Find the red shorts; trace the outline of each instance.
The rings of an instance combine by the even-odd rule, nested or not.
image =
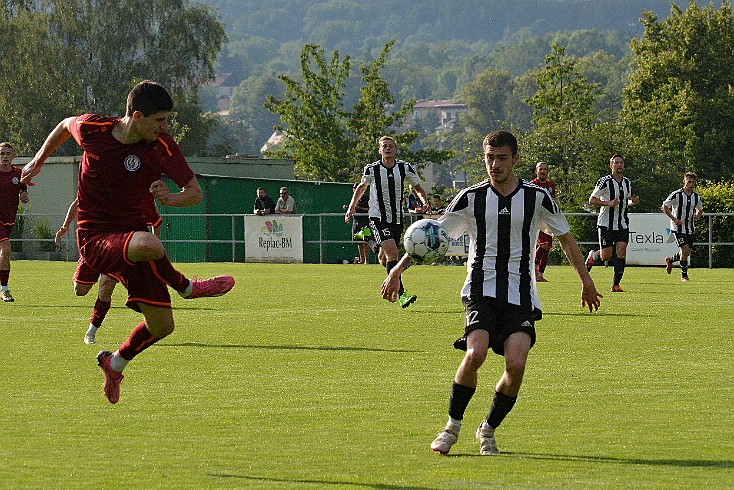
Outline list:
[[[14,226],[15,225],[0,225],[0,242],[7,240],[8,240],[13,230]]]
[[[83,284],[93,284],[97,282],[99,278],[100,274],[85,262],[83,258],[80,256],[73,278],[73,282]]]
[[[130,231],[122,232],[109,232],[83,229],[78,231],[78,240],[81,257],[88,267],[119,280],[129,292],[126,306],[140,313],[139,303],[160,307],[171,308],[171,300],[168,287],[155,272],[151,262],[145,262],[133,263],[127,260],[127,246],[134,232]]]
[[[552,243],[553,239],[552,235],[547,234],[541,231],[539,231],[537,241],[538,245],[543,245],[547,248],[549,249],[552,247]]]

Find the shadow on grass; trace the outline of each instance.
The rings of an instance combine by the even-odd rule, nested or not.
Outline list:
[[[694,468],[699,467],[704,468],[708,467],[719,468],[734,468],[734,461],[720,460],[673,459],[622,458],[599,456],[567,455],[555,454],[535,453],[503,452],[500,457],[505,456],[527,459],[558,461],[573,461],[595,463],[608,463],[632,465],[661,466],[684,467]],[[487,457],[477,454],[452,454],[447,457]]]
[[[423,352],[418,350],[396,349],[388,349],[348,346],[310,346],[288,345],[258,345],[236,344],[210,344],[194,342],[187,342],[183,343],[158,344],[157,348],[168,347],[191,347],[214,348],[254,349],[275,350],[293,350],[316,351],[355,351],[378,352],[409,353]]]
[[[390,484],[368,483],[359,482],[320,480],[312,479],[292,479],[265,477],[259,477],[247,475],[223,474],[209,474],[209,476],[219,478],[236,479],[248,481],[278,484],[304,484],[317,485],[322,488],[331,486],[346,487],[358,487],[372,489],[394,489],[429,490],[434,487],[405,486]]]

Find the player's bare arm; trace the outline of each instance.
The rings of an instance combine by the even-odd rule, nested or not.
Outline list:
[[[383,298],[391,302],[396,302],[399,296],[400,280],[402,273],[409,268],[412,263],[410,257],[405,253],[396,266],[394,266],[383,282],[381,289]]]
[[[597,207],[602,207],[606,206],[609,207],[613,207],[619,204],[619,200],[620,199],[616,198],[613,200],[609,201],[605,201],[593,196],[589,198],[589,204],[590,204]]]
[[[356,205],[366,190],[368,185],[360,183],[354,191],[351,201],[346,209],[345,218],[345,222],[349,223],[351,218],[354,214]]]
[[[591,277],[586,268],[585,261],[577,244],[570,232],[565,234],[556,236],[564,253],[576,271],[582,283],[582,292],[581,294],[582,306],[588,307],[590,312],[597,311],[600,305],[600,298],[604,298],[597,290]]]
[[[33,185],[32,180],[40,171],[47,158],[52,155],[55,150],[71,136],[70,127],[72,118],[66,118],[60,122],[48,136],[41,147],[31,161],[28,162],[24,167],[21,174],[21,182],[29,185]]]
[[[422,207],[418,208],[416,211],[423,213],[430,211],[430,205],[429,200],[425,191],[420,185],[416,185],[414,188],[420,199],[422,203]]]
[[[179,193],[170,193],[168,187],[163,181],[159,180],[152,183],[149,189],[154,198],[158,199],[160,203],[167,206],[180,207],[186,207],[193,206],[200,203],[203,198],[203,193],[196,177],[194,177],[186,184]]]
[[[67,233],[72,221],[76,219],[78,206],[78,197],[70,205],[67,211],[64,221],[62,225],[56,233],[55,238],[55,244],[59,247],[61,238]]]

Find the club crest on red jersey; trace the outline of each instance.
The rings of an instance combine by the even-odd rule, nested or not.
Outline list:
[[[140,158],[136,155],[130,155],[125,158],[124,163],[125,169],[131,172],[137,171],[141,167],[141,162]]]

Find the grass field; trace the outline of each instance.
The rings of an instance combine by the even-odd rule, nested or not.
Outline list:
[[[405,274],[406,287],[420,297],[407,311],[378,298],[384,270],[375,265],[179,264],[186,274],[204,276],[229,272],[238,280],[235,289],[225,297],[190,301],[174,298],[177,331],[129,363],[117,406],[108,403],[101,392],[102,375],[94,358],[99,349],[115,350],[140,318],[124,306],[124,291],[119,287],[95,347],[82,343],[97,288],[86,299],[73,296],[70,281],[74,263],[14,261],[10,283],[17,302],[0,304],[0,488],[361,488],[365,489],[502,488],[734,488],[734,329],[731,322],[734,293],[734,271],[691,269],[691,283],[681,284],[677,268],[670,277],[660,268],[628,268],[623,283],[626,294],[609,294],[612,270],[598,267],[591,273],[605,297],[599,313],[592,315],[580,308],[578,284],[570,267],[550,267],[545,276],[552,282],[539,285],[545,310],[518,402],[496,434],[502,456],[481,458],[472,433],[489,408],[494,384],[502,372],[501,357],[491,356],[480,373],[480,386],[467,412],[463,432],[448,458],[430,452],[428,445],[447,419],[448,388],[462,355],[450,345],[462,332],[462,312],[458,292],[466,271],[459,267],[414,267]]]

